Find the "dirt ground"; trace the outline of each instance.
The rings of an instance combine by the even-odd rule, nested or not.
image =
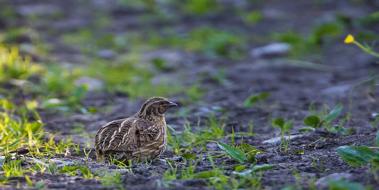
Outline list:
[[[167,115],[167,123],[177,131],[182,131],[185,121],[197,126],[200,119],[199,128],[204,127],[203,119],[213,115],[226,118],[226,130],[229,135],[233,130],[239,132],[247,131],[249,122],[254,121],[254,137],[236,137],[236,144],[243,142],[253,145],[264,152],[257,156],[257,164],[275,164],[274,168],[265,172],[261,181],[263,189],[279,189],[295,183],[307,189],[310,182],[335,173],[351,173],[349,179],[379,189],[379,185],[367,168],[353,168],[346,164],[336,153],[336,148],[343,145],[371,145],[375,135],[375,126],[371,126],[373,115],[379,111],[378,88],[366,82],[370,76],[378,73],[379,65],[375,59],[361,52],[358,48],[343,44],[344,35],[338,40],[332,40],[323,44],[321,49],[298,60],[309,60],[311,66],[304,64],[296,64],[295,58],[279,57],[258,58],[250,55],[241,60],[225,59],[221,57],[211,58],[200,53],[187,52],[169,47],[147,52],[146,56],[153,54],[175,59],[168,59],[173,69],[159,74],[158,77],[166,77],[175,81],[183,81],[184,85],[199,84],[204,91],[204,95],[199,101],[184,105],[178,110],[174,110]],[[139,22],[144,14],[145,10],[121,9],[111,2],[66,0],[62,1],[30,1],[16,0],[8,3],[17,10],[32,10],[40,14],[50,15],[58,12],[64,15],[57,19],[45,15],[35,21],[25,20],[26,11],[15,20],[1,20],[3,28],[14,26],[27,26],[36,30],[43,41],[50,46],[49,56],[57,60],[56,63],[63,63],[72,66],[83,64],[84,55],[75,47],[62,44],[56,37],[76,29],[89,25],[103,12],[110,15],[110,26],[98,32],[117,33],[128,31],[144,32],[168,27],[180,30],[186,30],[198,26],[212,26],[222,28],[228,28],[261,38],[255,43],[249,43],[247,49],[253,49],[273,42],[266,39],[270,33],[293,30],[305,35],[310,32],[315,24],[332,19],[335,14],[344,14],[356,18],[379,9],[377,5],[343,0],[325,1],[270,0],[249,5],[255,9],[259,9],[265,16],[262,21],[253,26],[246,26],[231,16],[236,13],[225,11],[213,16],[205,17],[200,19],[182,15],[170,21],[151,20],[146,23]],[[93,143],[93,137],[100,126],[111,120],[126,117],[136,112],[144,99],[131,100],[126,94],[114,94],[103,92],[88,93],[82,102],[84,106],[95,106],[101,111],[92,115],[79,113],[69,115],[41,110],[43,120],[48,131],[57,132],[59,138],[72,137],[75,142],[84,146]],[[87,162],[82,155],[73,154],[69,156],[57,155],[55,159],[63,163],[78,163],[87,164],[91,170],[118,171],[122,172],[122,184],[127,189],[211,189],[203,179],[175,180],[168,186],[163,185],[161,181],[163,173],[170,167],[164,159],[171,160],[180,164],[183,160],[168,149],[161,158],[149,164],[142,163],[133,165],[132,172],[102,163],[97,163],[92,154]],[[304,133],[298,130],[304,126],[303,120],[309,113],[310,105],[322,110],[324,105],[332,107],[340,103],[345,106],[344,113],[351,116],[345,127],[354,130],[350,135],[333,134],[320,130]],[[33,177],[34,180],[44,180],[48,189],[111,189],[115,187],[103,187],[99,181],[78,176],[39,174]],[[271,128],[271,119],[277,117],[292,119],[295,123],[290,135],[301,135],[291,140],[288,153],[280,152],[278,144],[263,143],[263,141],[279,136],[279,130]],[[251,93],[269,92],[271,97],[250,108],[243,106],[244,101]],[[238,163],[226,157],[215,159],[216,165],[222,165],[229,174]],[[72,129],[78,124],[82,125],[89,136],[77,135]],[[203,171],[212,167],[208,161],[198,162],[196,171]],[[13,178],[10,186],[1,188],[12,189],[11,184],[25,183],[25,178]],[[224,79],[221,83],[213,78],[221,69],[224,73]],[[243,1],[232,1],[226,0],[222,3],[243,7]],[[207,155],[203,150],[194,150],[198,157]],[[209,143],[208,150],[219,150],[215,144]],[[184,117],[179,116],[181,111],[187,111],[188,115]],[[180,94],[169,98],[180,100]],[[378,25],[371,28],[378,32]],[[296,179],[296,175],[300,176],[301,180]],[[351,33],[357,32],[353,27]]]

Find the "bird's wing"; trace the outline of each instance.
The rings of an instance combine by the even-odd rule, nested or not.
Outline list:
[[[138,137],[139,137],[138,141],[140,145],[143,145],[152,141],[156,141],[160,136],[162,132],[162,131],[158,124],[155,124],[151,122],[144,120],[139,120],[137,125],[137,129]]]
[[[108,123],[102,126],[98,131],[95,138],[95,148],[98,150],[102,150],[105,145],[105,142],[109,140],[113,131],[117,130],[121,125],[121,124],[124,120],[125,119],[121,119],[119,120],[115,120]]]
[[[136,135],[136,133],[138,122],[139,119],[135,118],[127,118],[119,125],[120,126],[109,131],[109,137],[106,138],[108,139],[104,139],[102,150],[103,152],[110,151],[133,151],[137,149],[138,147],[138,143]]]

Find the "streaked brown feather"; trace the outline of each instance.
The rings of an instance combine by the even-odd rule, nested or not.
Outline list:
[[[151,106],[161,105],[159,101],[165,101],[165,99],[159,98],[152,98],[145,102],[138,113],[131,117],[124,119],[113,121],[101,127],[97,133],[95,141],[95,147],[98,159],[100,159],[113,156],[121,160],[140,160],[153,159],[160,155],[164,151],[166,144],[166,122],[163,114],[157,114],[157,110],[153,110]]]

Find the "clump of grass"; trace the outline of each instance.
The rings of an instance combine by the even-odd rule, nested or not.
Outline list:
[[[181,154],[188,153],[188,150],[197,147],[202,148],[209,142],[213,142],[220,139],[225,137],[225,130],[224,132],[225,125],[223,120],[218,120],[213,116],[207,119],[207,127],[203,128],[196,132],[194,132],[192,127],[188,123],[184,126],[185,130],[180,133],[176,133],[175,129],[169,128],[168,137],[168,144],[173,150],[176,154]],[[175,133],[175,135],[172,134]],[[191,155],[186,155],[189,156]]]
[[[17,47],[7,48],[4,46],[0,45],[0,82],[7,82],[12,79],[17,79],[24,80],[33,75],[41,73],[44,69],[39,65],[32,63],[30,58],[28,57],[24,57],[20,56],[20,53]]]
[[[100,179],[101,184],[106,187],[116,187],[118,189],[124,189],[122,185],[122,177],[121,173],[117,172],[113,172],[111,173],[107,173],[103,176]]]
[[[199,27],[194,29],[183,35],[179,35],[174,31],[165,31],[163,35],[158,35],[154,33],[149,35],[148,43],[153,45],[160,46],[168,46],[177,47],[183,49],[187,51],[201,53],[213,58],[214,57],[221,57],[233,59],[240,59],[244,57],[246,53],[246,41],[245,36],[220,29],[208,27]]]
[[[219,8],[218,4],[216,0],[185,0],[182,6],[184,9],[184,11],[190,14],[195,15],[203,15],[214,11],[218,9]]]
[[[46,134],[43,128],[43,124],[38,114],[35,110],[28,110],[27,108],[16,110],[16,106],[10,102],[4,99],[0,101],[1,106],[0,117],[0,155],[7,155],[12,152],[22,149],[27,149],[30,155],[39,156],[46,156],[58,154],[64,154],[70,149],[74,147],[74,144],[70,140],[55,142],[54,138],[55,137],[51,136],[49,141],[45,141]],[[31,114],[35,119],[29,119]]]
[[[36,107],[49,108],[57,108],[65,110],[81,109],[79,102],[83,98],[87,91],[85,85],[79,86],[74,84],[76,79],[83,73],[77,72],[80,70],[69,70],[65,68],[56,66],[54,67],[46,67],[40,64],[33,63],[28,56],[22,56],[17,47],[7,48],[0,45],[0,82],[10,82],[15,81],[13,84],[20,84],[19,86],[26,92],[31,94],[42,102],[40,105],[37,101],[36,103]],[[27,81],[31,76],[34,76],[33,80]],[[24,82],[21,83],[14,80],[23,80]],[[12,94],[12,92],[6,91],[6,94]]]
[[[258,11],[254,10],[256,11],[245,12],[241,15],[244,22],[249,25],[253,25],[261,21],[263,18],[262,12]]]
[[[22,167],[21,165],[22,161],[20,160],[9,160],[5,162],[2,167],[2,171],[4,172],[4,176],[7,178],[12,177],[19,177],[24,175],[25,171]]]
[[[68,33],[62,36],[61,39],[65,44],[77,47],[79,47],[81,51],[85,54],[87,54],[93,56],[97,56],[96,52],[102,49],[113,49],[118,50],[123,48],[122,45],[117,42],[117,37],[112,34],[106,33],[94,33],[93,30],[89,29],[84,29],[69,33]]]
[[[81,174],[84,178],[89,179],[93,179],[95,176],[92,172],[87,166],[77,165],[68,165],[63,167],[58,171],[61,173],[67,174],[73,176],[77,176],[75,175]]]
[[[75,81],[82,75],[82,71],[79,69],[68,70],[57,66],[55,67],[49,67],[48,71],[42,77],[41,83],[33,88],[34,92],[38,94],[43,94],[41,108],[56,109],[64,111],[78,110],[83,109],[80,105],[80,101],[84,98],[87,92],[88,87],[84,85],[75,85]]]
[[[168,163],[170,167],[164,174],[163,179],[166,186],[168,186],[170,181],[178,179],[199,179],[206,180],[208,186],[217,189],[238,189],[251,188],[253,187],[258,189],[261,185],[262,172],[272,169],[273,165],[266,164],[260,165],[256,165],[249,167],[242,165],[237,166],[235,170],[231,174],[226,172],[223,168],[215,164],[213,156],[209,155],[207,157],[212,167],[210,170],[199,171],[195,164],[191,162],[187,165],[183,167],[178,166],[173,163],[169,162]]]
[[[31,150],[38,151],[38,145],[40,145],[41,139],[43,137],[44,133],[41,120],[31,121],[27,120],[26,113],[22,113],[21,118],[17,119],[20,116],[14,114],[15,110],[15,105],[8,101],[3,99],[4,100],[0,100],[2,110],[0,113],[0,154],[5,155],[11,151],[14,151],[20,148],[26,147]]]

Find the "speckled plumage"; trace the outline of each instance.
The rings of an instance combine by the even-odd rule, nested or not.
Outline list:
[[[147,100],[136,114],[128,118],[112,121],[101,127],[98,131],[95,138],[95,147],[98,160],[106,159],[112,157],[115,159],[123,161],[130,160],[150,160],[159,156],[165,149],[167,142],[166,138],[167,138],[165,117],[164,113],[171,107],[176,106],[176,104],[167,100],[167,99],[159,97],[154,97]]]

